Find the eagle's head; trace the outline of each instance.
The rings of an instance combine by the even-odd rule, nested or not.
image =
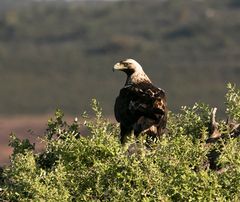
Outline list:
[[[147,82],[151,82],[150,80],[144,72],[140,64],[136,61],[132,59],[125,59],[127,60],[123,60],[115,64],[113,68],[113,72],[115,70],[119,70],[124,72],[127,74],[127,78],[126,85],[134,83]]]
[[[130,75],[136,72],[141,72],[143,71],[141,65],[136,61],[132,59],[125,59],[127,60],[123,60],[115,64],[113,68],[113,72],[115,70],[119,70],[124,72],[128,75]]]

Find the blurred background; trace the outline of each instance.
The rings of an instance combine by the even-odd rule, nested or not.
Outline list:
[[[80,116],[84,111],[90,112],[90,103],[92,98],[96,98],[101,104],[105,117],[113,117],[113,106],[115,99],[124,83],[126,78],[124,74],[117,72],[113,73],[112,68],[115,63],[124,58],[134,58],[140,63],[155,85],[161,87],[167,92],[169,109],[177,113],[182,105],[192,105],[196,102],[203,102],[218,108],[219,116],[224,117],[224,107],[226,88],[228,81],[240,86],[240,0],[219,0],[215,1],[203,0],[187,0],[183,1],[173,0],[127,1],[96,1],[26,0],[0,0],[0,143],[0,162],[6,162],[6,156],[10,151],[7,145],[10,132],[16,132],[18,136],[33,139],[38,135],[42,135],[47,119],[54,114],[55,109],[60,108],[70,117]],[[35,132],[26,132],[30,129]]]

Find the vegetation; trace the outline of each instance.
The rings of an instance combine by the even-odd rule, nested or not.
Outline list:
[[[123,58],[130,57],[134,58],[142,64],[146,72],[155,84],[166,90],[170,109],[175,112],[183,105],[191,105],[196,102],[205,102],[218,107],[219,111],[223,111],[223,99],[225,92],[225,84],[229,81],[239,85],[240,71],[240,54],[239,38],[240,34],[239,21],[240,16],[238,0],[198,1],[189,0],[181,1],[125,1],[98,3],[84,3],[56,1],[0,0],[0,88],[0,114],[35,113],[43,113],[55,111],[56,105],[67,113],[78,113],[85,109],[89,109],[89,103],[94,95],[103,105],[104,113],[112,115],[112,106],[119,89],[122,85],[124,78],[111,72],[113,64]]]
[[[136,140],[132,137],[125,146],[120,145],[118,138],[119,127],[104,119],[98,103],[94,99],[92,106],[95,113],[95,120],[90,119],[85,115],[84,125],[89,129],[89,134],[79,134],[79,128],[84,126],[76,120],[70,124],[66,123],[62,112],[58,110],[54,119],[49,120],[44,140],[46,146],[42,152],[36,153],[33,146],[26,140],[21,141],[15,136],[11,137],[11,145],[14,149],[11,158],[11,165],[5,168],[1,173],[0,197],[4,200],[15,201],[239,201],[240,197],[240,170],[239,141],[240,129],[236,130],[239,135],[231,139],[232,128],[224,121],[219,121],[218,129],[222,136],[215,143],[206,143],[211,135],[209,129],[211,110],[209,106],[202,104],[196,104],[192,107],[183,107],[180,114],[169,113],[168,132],[156,142],[147,146],[144,137]],[[239,121],[240,105],[240,90],[229,84],[226,99],[227,112],[235,121]],[[219,154],[215,160],[216,168],[212,170],[210,158],[213,151]]]

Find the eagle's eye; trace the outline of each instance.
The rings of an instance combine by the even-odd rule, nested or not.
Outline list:
[[[129,66],[131,64],[128,62],[124,62],[124,64],[123,62],[124,66]]]

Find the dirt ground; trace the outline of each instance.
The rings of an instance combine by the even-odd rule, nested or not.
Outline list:
[[[44,115],[40,116],[22,116],[4,117],[0,117],[0,166],[6,165],[9,164],[9,157],[12,152],[11,146],[7,146],[9,145],[9,137],[11,133],[15,133],[17,137],[21,139],[29,139],[31,143],[36,143],[35,147],[38,151],[44,146],[39,142],[41,142],[39,138],[40,137],[44,135],[44,132],[47,127],[47,121],[53,116],[51,115]],[[68,121],[70,121],[74,120],[73,116],[64,118]]]
[[[24,116],[4,117],[0,117],[0,165],[5,165],[9,163],[9,157],[12,151],[11,147],[8,146],[9,142],[9,137],[11,133],[15,133],[18,138],[23,139],[27,138],[29,139],[31,143],[37,143],[36,145],[36,149],[41,149],[42,145],[39,144],[40,141],[38,137],[43,135],[44,133],[44,129],[46,128],[47,120],[51,117],[47,115],[43,115],[45,116]]]
[[[44,133],[47,127],[47,123],[49,119],[53,117],[53,114],[49,114],[45,115],[37,116],[28,115],[22,116],[0,117],[0,166],[8,165],[10,162],[9,156],[11,155],[12,151],[11,147],[9,145],[9,137],[11,133],[14,133],[18,138],[23,139],[29,139],[31,143],[35,143],[35,147],[37,151],[40,151],[43,147],[43,143],[42,145],[39,137],[45,136],[44,135]],[[67,115],[63,117],[68,123],[72,123],[75,117]],[[79,132],[83,135],[87,135],[89,132],[86,128],[82,126]],[[115,119],[111,116],[107,117],[106,118],[110,121],[115,123]],[[83,121],[80,117],[79,122],[83,124]]]

